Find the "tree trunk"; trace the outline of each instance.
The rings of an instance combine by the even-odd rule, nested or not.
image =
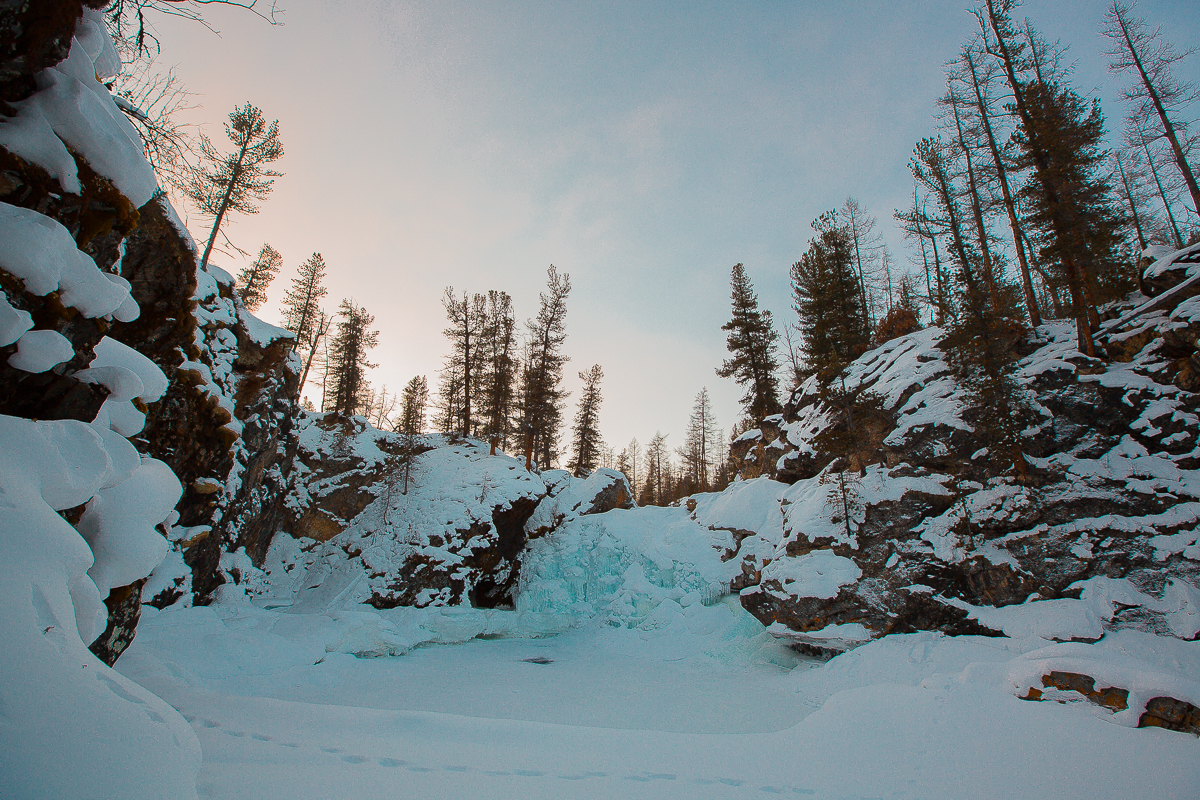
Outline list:
[[[1003,201],[1009,221],[1019,265],[1027,309],[1032,327],[1036,327],[1042,324],[1041,313],[1033,289],[1029,266],[1020,242],[1022,235],[1016,214],[1015,203],[1008,181],[1007,171],[1004,166],[978,79],[975,63],[967,52],[963,54],[969,67],[976,99],[976,103],[987,139],[1001,189]]]
[[[986,0],[987,10],[1000,52],[1000,57],[1014,97],[1014,105],[1030,140],[1030,154],[1034,163],[1036,175],[1046,193],[1049,204],[1056,207],[1060,204],[1058,187],[1054,183],[1049,165],[1040,146],[1033,141],[1034,129],[1021,84],[1015,73],[1012,54],[1004,37],[999,30],[999,21],[995,6],[995,0]],[[1063,262],[1067,275],[1068,285],[1074,304],[1073,311],[1077,319],[1078,349],[1090,357],[1095,357],[1096,350],[1092,337],[1088,311],[1085,306],[1080,270],[1073,256],[1064,255]]]
[[[1143,252],[1148,247],[1143,228],[1134,198],[1132,188],[1126,172],[1123,167],[1119,152],[1115,157],[1122,183],[1135,225],[1140,248]]]
[[[1150,79],[1132,42],[1123,14],[1116,13],[1128,49],[1147,92],[1151,99],[1164,130],[1164,133],[1170,144],[1174,158],[1189,190],[1195,211],[1200,214],[1200,186],[1187,162],[1173,126],[1161,101],[1158,91]]]
[[[240,147],[237,161],[231,174],[230,180],[219,206],[217,215],[200,263],[200,269],[205,269],[221,223],[228,208],[233,190],[240,177],[242,163],[249,144],[249,138]]]

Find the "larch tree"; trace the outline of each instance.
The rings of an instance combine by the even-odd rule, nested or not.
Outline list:
[[[666,435],[657,432],[647,445],[644,456],[644,479],[638,501],[639,506],[655,505],[662,506],[670,502],[669,492],[670,486],[670,451],[666,444]]]
[[[1000,190],[1018,262],[1027,311],[1031,324],[1036,327],[1042,324],[1042,316],[1033,285],[1031,270],[1023,242],[1023,233],[1017,207],[1017,199],[1010,179],[1009,159],[1002,149],[998,135],[992,88],[998,69],[994,63],[985,62],[977,41],[963,48],[959,59],[960,71],[958,76],[969,88],[969,97],[978,120],[979,127],[985,138],[993,177]]]
[[[291,286],[285,294],[281,309],[284,327],[294,334],[293,349],[300,348],[308,350],[297,396],[301,393],[322,342],[332,325],[332,317],[324,312],[319,305],[320,301],[328,292],[323,283],[327,267],[320,253],[315,253],[300,265]]]
[[[578,408],[574,419],[572,449],[572,459],[568,467],[576,477],[584,477],[596,468],[602,443],[598,425],[598,413],[602,399],[600,385],[603,375],[601,367],[597,364],[587,371],[578,373],[583,383]]]
[[[1011,466],[1017,476],[1023,478],[1029,473],[1029,463],[1025,457],[1022,433],[1028,421],[1028,405],[1015,376],[1016,344],[1025,331],[1016,312],[1014,293],[1011,286],[988,287],[981,275],[982,256],[966,232],[967,224],[958,200],[963,192],[956,186],[947,145],[938,139],[925,138],[917,145],[910,168],[916,179],[940,202],[950,240],[952,259],[956,267],[957,313],[949,321],[947,334],[940,345],[968,398],[968,407],[976,427],[986,438],[993,462],[1004,468]],[[851,425],[850,435],[861,451],[861,437]]]
[[[1131,4],[1113,0],[1107,12],[1104,33],[1112,42],[1110,71],[1117,73],[1136,73],[1136,83],[1124,91],[1124,97],[1135,105],[1131,112],[1143,119],[1157,119],[1159,128],[1148,136],[1148,141],[1165,140],[1169,147],[1170,156],[1190,194],[1193,213],[1200,209],[1200,187],[1189,160],[1199,137],[1190,134],[1188,122],[1184,116],[1186,109],[1200,99],[1200,92],[1194,84],[1179,81],[1172,71],[1173,66],[1194,51],[1177,52],[1171,44],[1162,38],[1160,29],[1148,31],[1144,20],[1133,16]]]
[[[882,239],[876,228],[877,220],[869,214],[854,197],[846,197],[841,210],[842,218],[853,249],[853,256],[860,294],[860,306],[864,325],[869,331],[874,325],[874,296],[876,292],[873,264],[879,257],[882,244]]]
[[[635,437],[631,439],[629,443],[623,450],[621,456],[627,465],[627,469],[621,469],[628,479],[636,501],[641,475],[639,471],[642,453],[641,445]]]
[[[235,293],[249,311],[256,311],[267,299],[267,288],[277,275],[282,265],[282,255],[269,244],[264,244],[255,260],[240,272],[235,283]]]
[[[1103,119],[1097,101],[1089,110],[1076,94],[1055,82],[1055,53],[1048,54],[1028,24],[1023,30],[1014,25],[1009,14],[1013,0],[985,0],[986,6],[976,11],[987,52],[996,59],[1006,78],[1013,98],[1012,106],[1019,124],[1014,136],[1019,152],[1015,167],[1032,169],[1033,175],[1021,192],[1034,208],[1029,221],[1042,235],[1044,256],[1062,265],[1076,324],[1079,351],[1090,357],[1097,356],[1092,329],[1099,322],[1092,293],[1099,264],[1113,238],[1113,215],[1107,205],[1108,184],[1095,172],[1103,157],[1098,145],[1103,134]]]
[[[721,437],[712,410],[711,402],[706,386],[696,395],[686,431],[684,444],[677,451],[683,462],[683,479],[687,486],[684,493],[705,492],[711,488],[713,468]]]
[[[350,299],[344,299],[340,306],[336,333],[331,341],[329,370],[333,385],[332,412],[351,416],[359,412],[367,385],[365,375],[366,370],[375,366],[367,361],[367,352],[378,344],[378,332],[369,330],[375,318]]]
[[[486,312],[482,329],[482,353],[483,371],[480,376],[480,412],[483,416],[482,434],[490,442],[492,454],[499,448],[506,448],[512,429],[519,354],[511,298],[506,292],[489,290],[486,302]]]
[[[201,269],[205,268],[226,214],[231,210],[250,215],[259,212],[258,204],[269,196],[276,178],[283,174],[267,167],[285,153],[279,135],[277,119],[268,125],[259,109],[248,103],[243,106],[236,106],[224,128],[234,150],[222,155],[208,137],[201,134],[199,148],[202,165],[194,174],[187,193],[201,213],[213,217],[213,224],[200,263]]]
[[[728,332],[727,348],[731,355],[716,371],[719,377],[731,377],[746,390],[741,401],[747,415],[759,425],[766,417],[781,412],[778,396],[778,382],[777,335],[773,327],[770,310],[759,310],[757,296],[743,266],[740,262],[733,267],[731,281],[732,318],[721,329]]]
[[[470,297],[465,291],[461,298],[457,297],[452,287],[447,287],[442,301],[450,324],[443,332],[452,345],[443,370],[443,381],[458,388],[454,404],[459,416],[457,429],[464,436],[471,436],[474,431],[472,415],[472,401],[480,394],[478,386],[483,365],[482,343],[486,304],[485,296],[477,293]]]
[[[1144,119],[1136,113],[1132,113],[1127,116],[1125,140],[1128,150],[1134,152],[1140,151],[1139,155],[1144,155],[1146,165],[1154,184],[1166,217],[1175,247],[1181,249],[1184,245],[1184,239],[1173,209],[1173,192],[1168,192],[1163,182],[1156,156],[1150,149],[1151,138],[1146,129]]]
[[[520,390],[522,421],[524,429],[527,463],[536,462],[543,469],[549,469],[558,457],[557,446],[566,393],[561,387],[563,368],[569,359],[561,352],[565,339],[566,302],[571,286],[568,273],[559,273],[552,264],[549,269],[546,291],[540,293],[540,308],[537,316],[527,322],[527,334]]]

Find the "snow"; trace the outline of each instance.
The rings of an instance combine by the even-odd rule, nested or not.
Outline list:
[[[9,345],[19,340],[24,333],[34,327],[31,315],[26,311],[13,308],[5,294],[0,291],[0,347]]]
[[[1181,694],[1196,671],[1200,645],[1122,631],[1098,643],[1043,646],[1034,641],[918,634],[887,636],[822,664],[790,654],[732,601],[707,606],[697,603],[658,626],[614,627],[599,619],[557,636],[523,637],[516,612],[439,609],[364,610],[353,617],[257,608],[243,599],[200,608],[147,609],[137,638],[118,668],[172,702],[188,718],[205,752],[197,783],[205,796],[217,798],[389,798],[395,796],[577,798],[589,797],[706,798],[775,795],[827,798],[1101,798],[1190,796],[1200,773],[1194,737],[1156,729],[1129,729],[1129,718],[1084,703],[1024,702],[1017,697],[1050,669],[1086,665],[1100,685],[1132,686],[1134,700],[1166,687]],[[350,632],[389,615],[398,629],[455,628],[463,638],[478,630],[486,636],[413,649],[398,657],[354,658],[329,647]],[[610,514],[641,519],[643,534],[657,527],[662,508]]]
[[[120,368],[134,374],[141,383],[142,390],[127,397],[122,395],[121,399],[139,398],[145,402],[154,402],[160,399],[168,388],[168,380],[160,368],[150,359],[127,345],[106,336],[94,347],[95,357],[89,367],[93,369],[106,368]],[[110,391],[117,395],[117,390],[110,386]]]
[[[243,308],[239,306],[238,311],[238,317],[250,341],[261,347],[267,347],[277,341],[284,339],[294,339],[295,335],[286,329],[272,325],[261,320]]]
[[[62,305],[76,308],[86,317],[92,318],[111,314],[131,302],[128,286],[108,279],[97,267],[92,258],[79,250],[67,229],[55,220],[31,210],[0,202],[0,267],[22,280],[27,291],[40,296],[58,290]]]
[[[0,621],[0,702],[6,724],[0,726],[0,787],[5,795],[24,797],[137,797],[194,798],[200,751],[197,740],[179,714],[160,699],[99,661],[85,648],[104,627],[106,611],[95,583],[87,574],[94,558],[83,538],[55,511],[79,506],[97,494],[112,469],[102,438],[89,425],[74,421],[38,422],[0,415],[0,532],[0,603],[6,611]]]
[[[54,330],[29,330],[21,336],[17,343],[18,351],[8,359],[8,364],[17,369],[32,373],[44,372],[63,362],[70,360],[75,354],[71,341]]]
[[[64,191],[77,195],[82,194],[82,187],[78,175],[78,167],[67,148],[55,134],[45,117],[34,104],[18,104],[16,116],[0,118],[0,144],[16,155],[31,163],[41,166],[58,182]]]
[[[149,574],[162,561],[168,550],[167,540],[155,528],[171,513],[182,494],[182,488],[177,478],[166,464],[151,458],[143,458],[139,466],[128,479],[110,488],[101,488],[89,502],[77,525],[79,532],[91,547],[96,561],[88,572],[103,595],[115,587],[127,585]]]
[[[764,568],[762,573],[763,581],[776,580],[781,584],[784,597],[807,597],[828,599],[836,597],[841,586],[853,583],[861,576],[861,570],[851,559],[837,555],[829,550],[815,550],[804,555],[792,558],[777,558]],[[743,592],[758,591],[760,587],[750,587]]]
[[[43,116],[56,136],[85,159],[98,173],[110,179],[119,191],[137,208],[150,200],[158,190],[156,178],[144,155],[140,138],[136,130],[116,105],[108,91],[96,78],[96,65],[76,39],[72,45],[68,58],[56,66],[42,71],[35,78],[39,91],[16,106],[30,106]]]

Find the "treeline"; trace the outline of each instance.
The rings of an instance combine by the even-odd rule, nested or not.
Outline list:
[[[968,416],[987,443],[992,467],[1023,478],[1031,470],[1021,442],[1031,411],[1014,375],[1018,343],[1029,329],[1049,320],[1072,320],[1082,357],[1105,359],[1095,339],[1104,305],[1136,288],[1155,245],[1177,248],[1200,241],[1199,196],[1192,162],[1198,138],[1190,126],[1198,89],[1173,77],[1172,66],[1192,51],[1179,52],[1120,1],[1109,5],[1103,32],[1110,42],[1110,70],[1128,80],[1123,96],[1129,106],[1120,147],[1105,149],[1105,120],[1098,100],[1086,101],[1073,90],[1061,45],[1044,40],[1030,20],[1014,20],[1015,0],[987,0],[973,12],[979,29],[947,67],[935,133],[916,144],[909,167],[915,181],[911,206],[893,213],[902,233],[914,246],[915,260],[899,268],[878,236],[876,220],[853,199],[815,219],[809,248],[790,269],[794,323],[784,325],[785,362],[770,312],[761,308],[742,264],[731,275],[732,318],[724,327],[731,356],[717,372],[744,387],[742,428],[756,427],[781,410],[778,375],[782,363],[792,391],[808,382],[838,418],[816,446],[841,458],[843,469],[860,471],[879,458],[879,434],[888,429],[880,397],[846,390],[843,368],[868,349],[932,323],[946,328],[942,346],[966,396]]]

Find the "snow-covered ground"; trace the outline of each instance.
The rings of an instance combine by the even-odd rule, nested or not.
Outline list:
[[[1192,735],[1128,727],[1132,722],[1087,702],[1031,702],[1018,699],[1018,686],[1046,666],[1113,665],[1179,685],[1200,674],[1200,644],[1128,631],[1113,633],[1096,645],[1051,645],[1046,641],[917,634],[884,638],[825,663],[794,655],[730,598],[706,606],[688,595],[664,600],[633,628],[601,616],[561,635],[530,638],[519,611],[428,608],[307,614],[262,609],[239,597],[207,607],[146,611],[136,639],[117,669],[179,709],[198,735],[205,758],[197,780],[200,797],[229,798],[709,798],[778,795],[823,798],[1190,798],[1200,781],[1200,745]],[[395,657],[357,658],[336,649],[372,626],[384,625],[431,642]]]

